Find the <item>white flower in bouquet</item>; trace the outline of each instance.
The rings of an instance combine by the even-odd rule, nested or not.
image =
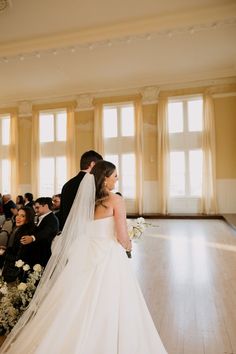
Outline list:
[[[28,271],[30,268],[31,267],[27,264],[26,263],[23,267],[24,272],[25,271]]]
[[[21,260],[19,260],[15,262],[15,266],[19,268],[21,268],[24,264],[25,263]]]
[[[146,228],[149,224],[146,223],[144,218],[142,217],[140,217],[134,220],[130,219],[127,219],[128,234],[131,240],[134,239],[139,239],[142,235]]]
[[[41,272],[42,270],[42,266],[39,264],[35,264],[33,268],[34,271],[37,272]]]
[[[27,288],[27,284],[23,282],[21,282],[17,287],[17,289],[21,291],[25,291]]]
[[[0,293],[4,295],[5,295],[9,292],[8,291],[7,283],[4,283],[0,289]]]

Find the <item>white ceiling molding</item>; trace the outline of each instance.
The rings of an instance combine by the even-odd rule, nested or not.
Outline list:
[[[94,109],[93,103],[93,99],[98,98],[113,97],[126,96],[133,95],[141,93],[142,97],[142,104],[146,105],[147,104],[158,103],[158,96],[161,91],[177,90],[180,89],[203,87],[210,87],[217,88],[217,86],[225,85],[236,84],[236,77],[230,77],[232,78],[227,78],[211,80],[207,80],[188,82],[176,84],[159,86],[139,87],[126,89],[112,90],[108,90],[97,92],[94,91],[90,93],[59,96],[56,97],[54,96],[35,99],[31,101],[21,101],[23,102],[10,101],[6,102],[6,100],[3,102],[0,101],[0,108],[18,107],[20,116],[28,116],[32,115],[32,105],[46,104],[50,104],[61,102],[75,102],[77,103],[75,111],[79,111],[92,110]],[[235,96],[235,92],[230,92],[228,93],[216,93],[211,96],[215,97],[222,97]]]
[[[103,46],[111,46],[117,43],[141,40],[149,40],[158,36],[173,36],[177,34],[182,34],[187,33],[192,34],[197,32],[217,28],[215,27],[231,26],[236,24],[236,4],[228,4],[222,6],[196,9],[190,12],[184,12],[152,17],[139,20],[120,23],[102,27],[96,27],[68,33],[59,33],[54,35],[50,35],[8,42],[1,42],[0,47],[2,62],[7,62],[8,57],[17,57],[22,61],[28,54],[39,58],[43,52],[52,53],[68,50],[72,52],[80,48],[92,49]]]

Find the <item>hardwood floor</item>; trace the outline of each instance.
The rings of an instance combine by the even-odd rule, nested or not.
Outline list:
[[[148,219],[147,221],[159,227],[149,227],[138,242],[134,243],[133,253],[131,261],[150,311],[159,333],[167,350],[168,354],[236,354],[236,231],[222,220],[188,220],[160,219],[152,220]]]
[[[229,227],[224,221],[218,220],[147,220],[160,227],[151,227],[147,229],[142,237],[134,246],[132,262],[146,300],[154,321],[164,344],[169,354],[236,354],[236,231]]]

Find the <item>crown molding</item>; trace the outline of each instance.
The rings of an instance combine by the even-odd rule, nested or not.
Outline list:
[[[93,101],[94,99],[99,98],[127,96],[142,94],[142,105],[157,103],[159,95],[163,91],[167,92],[173,90],[209,87],[213,89],[212,93],[213,97],[222,97],[228,95],[235,95],[230,92],[220,93],[214,92],[217,88],[221,89],[223,86],[227,88],[228,85],[236,85],[236,76],[231,77],[203,80],[198,80],[186,81],[178,83],[158,85],[149,85],[145,86],[115,89],[100,91],[93,91],[85,93],[80,92],[55,96],[46,95],[42,97],[35,98],[31,100],[24,99],[16,100],[10,100],[2,102],[0,100],[0,108],[18,107],[21,115],[24,116],[30,115],[30,107],[43,104],[54,104],[64,102],[75,102],[75,111],[94,110]]]
[[[188,32],[192,33],[197,31],[213,29],[218,26],[235,25],[236,21],[236,4],[228,4],[220,6],[198,8],[193,11],[174,13],[168,13],[153,17],[146,18],[133,21],[123,22],[118,23],[108,26],[88,28],[78,31],[59,33],[51,35],[0,43],[0,51],[2,57],[15,56],[35,52],[39,55],[40,51],[47,51],[74,46],[89,47],[89,46],[108,42],[108,45],[114,43],[114,41],[131,40],[149,39],[153,35],[162,35]]]

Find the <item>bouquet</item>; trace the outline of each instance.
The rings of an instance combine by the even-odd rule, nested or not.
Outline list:
[[[21,268],[24,275],[25,282],[20,282],[18,279],[16,282],[7,284],[4,279],[0,279],[0,334],[8,334],[14,326],[23,313],[27,308],[33,296],[36,289],[38,283],[41,277],[43,272],[43,267],[39,264],[34,264],[32,271],[29,265],[24,263],[22,260],[19,260],[15,263],[16,267]]]
[[[144,231],[150,224],[146,223],[144,218],[142,217],[140,217],[136,219],[127,219],[128,234],[131,240],[135,240],[139,239],[142,235]],[[131,252],[126,252],[129,259],[130,257],[131,259]]]

